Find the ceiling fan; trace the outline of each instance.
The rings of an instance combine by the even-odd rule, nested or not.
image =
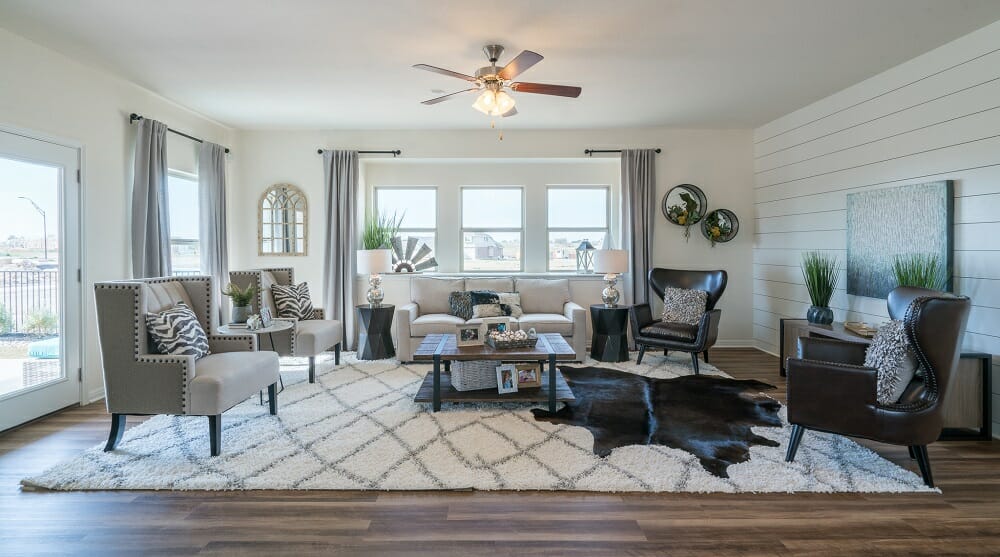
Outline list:
[[[464,90],[423,101],[424,105],[434,105],[466,92],[480,92],[472,107],[490,116],[509,117],[517,114],[514,98],[506,90],[518,92],[560,96],[576,98],[582,91],[581,87],[512,81],[519,75],[542,60],[544,56],[526,49],[500,69],[496,64],[505,49],[502,45],[487,45],[482,48],[491,65],[479,68],[473,76],[425,64],[415,64],[416,68],[462,79],[474,85]]]

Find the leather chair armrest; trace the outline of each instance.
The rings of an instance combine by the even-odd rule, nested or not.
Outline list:
[[[314,310],[311,319],[314,320],[325,320],[325,313],[324,309],[320,308],[314,308]]]
[[[877,370],[868,367],[795,358],[789,358],[787,366],[787,396],[788,418],[791,423],[822,430],[867,437],[876,435],[877,410]]]
[[[864,363],[867,348],[866,344],[829,339],[810,337],[798,337],[797,355],[800,359],[847,364],[861,367]]]
[[[700,322],[696,342],[701,352],[714,345],[718,337],[718,330],[721,319],[721,310],[717,309],[713,309],[704,313]]]
[[[256,351],[258,348],[258,340],[256,334],[237,335],[223,335],[213,334],[208,336],[208,342],[211,353],[241,352],[239,351]]]
[[[632,306],[629,312],[633,338],[640,336],[639,332],[643,328],[651,324],[655,321],[652,315],[651,306],[647,303],[643,304],[637,304]]]

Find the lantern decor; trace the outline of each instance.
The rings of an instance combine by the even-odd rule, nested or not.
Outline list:
[[[577,274],[593,274],[593,254],[596,249],[585,237],[576,250],[577,258]]]

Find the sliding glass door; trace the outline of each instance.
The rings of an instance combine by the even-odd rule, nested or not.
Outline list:
[[[0,431],[81,401],[80,240],[80,216],[79,149],[0,131]]]

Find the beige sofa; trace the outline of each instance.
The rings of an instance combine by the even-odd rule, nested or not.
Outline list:
[[[464,319],[450,314],[449,299],[450,292],[470,290],[490,290],[498,292],[516,292],[520,294],[523,314],[519,319],[510,318],[522,330],[533,328],[539,333],[560,333],[574,349],[578,358],[583,358],[586,350],[586,316],[584,308],[570,300],[569,279],[464,278],[448,279],[441,278],[413,277],[410,283],[410,303],[398,307],[396,311],[397,335],[397,357],[402,362],[412,361],[414,351],[427,335],[437,333],[455,333],[458,325],[467,323]],[[468,323],[478,323],[480,319],[471,319]]]

